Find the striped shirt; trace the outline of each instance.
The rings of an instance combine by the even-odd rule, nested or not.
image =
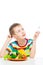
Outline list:
[[[9,44],[7,48],[6,49],[9,55],[10,54],[12,53],[16,55],[20,54],[28,56],[26,57],[30,56],[31,48],[32,48],[33,40],[31,39],[26,39],[26,44],[23,46],[19,46],[18,42],[16,41],[13,42]]]

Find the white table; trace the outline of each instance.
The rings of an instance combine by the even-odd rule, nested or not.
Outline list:
[[[26,60],[28,61],[8,61],[1,58],[0,59],[0,65],[43,65],[43,58],[31,59]]]

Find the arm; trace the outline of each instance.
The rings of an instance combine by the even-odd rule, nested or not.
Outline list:
[[[30,55],[30,58],[34,58],[36,51],[36,40],[40,33],[41,32],[36,32],[33,38],[33,44]]]
[[[36,41],[33,41],[32,50],[31,48],[30,58],[34,58],[36,51]]]
[[[7,39],[4,44],[0,52],[0,56],[1,58],[4,57],[5,54],[7,54],[6,49],[10,40],[11,40],[11,36],[8,36]]]

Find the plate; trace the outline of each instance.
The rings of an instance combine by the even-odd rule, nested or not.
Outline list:
[[[28,58],[20,59],[8,58],[9,61],[26,61],[27,59]]]

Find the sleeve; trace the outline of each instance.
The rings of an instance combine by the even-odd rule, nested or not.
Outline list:
[[[7,46],[6,50],[8,53],[12,52],[13,48],[11,43]]]
[[[28,42],[29,49],[31,50],[33,43],[33,39],[29,39]]]
[[[15,47],[16,43],[14,42],[13,42],[11,43],[10,43],[6,49],[6,50],[8,53],[9,55],[10,53],[10,52],[15,54],[18,53],[18,50],[13,47],[13,43],[14,45]]]

